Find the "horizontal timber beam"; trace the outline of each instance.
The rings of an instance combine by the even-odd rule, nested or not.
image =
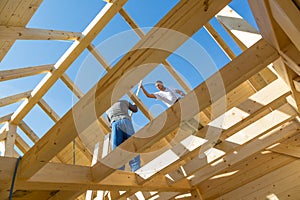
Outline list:
[[[21,93],[10,96],[0,99],[0,107],[15,103],[27,98],[31,95],[31,91],[27,91],[22,93]]]
[[[38,29],[34,28],[15,27],[5,26],[0,26],[0,37],[1,39],[10,40],[78,40],[82,37],[82,33],[78,32],[63,31],[55,30]]]
[[[9,70],[4,70],[0,71],[0,82],[19,78],[41,74],[45,73],[50,72],[54,69],[53,66],[54,65],[45,65],[41,66],[38,66],[22,68]]]
[[[126,190],[130,188],[135,188],[140,190],[151,191],[155,190],[162,191],[189,191],[191,188],[188,181],[180,185],[170,186],[167,182],[165,177],[160,177],[148,184],[145,188],[138,184],[135,174],[131,172],[119,171],[114,175],[100,182],[93,182],[90,167],[82,166],[70,165],[58,163],[49,163],[45,165],[46,166],[28,180],[17,179],[14,187],[17,190],[80,190],[84,189],[101,190]],[[12,181],[11,180],[17,159],[13,158],[1,157],[0,160],[0,181],[4,183]],[[60,177],[64,177],[63,179]]]

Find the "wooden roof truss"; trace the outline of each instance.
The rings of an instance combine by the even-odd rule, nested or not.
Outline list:
[[[281,199],[296,199],[300,196],[299,189],[300,164],[299,129],[299,112],[300,98],[299,94],[300,22],[299,1],[263,0],[250,0],[249,4],[259,28],[259,32],[228,6],[231,0],[181,0],[146,34],[124,8],[128,0],[116,0],[109,2],[105,6],[83,32],[26,28],[27,23],[41,4],[42,0],[15,1],[2,0],[0,4],[0,60],[4,58],[16,40],[70,40],[74,42],[55,64],[35,66],[27,66],[17,69],[0,71],[0,82],[41,74],[45,75],[38,85],[31,90],[0,99],[0,107],[22,101],[19,108],[12,113],[0,117],[0,149],[4,154],[0,159],[0,200],[8,198],[15,168],[19,161],[12,199],[127,199],[176,199],[271,199],[272,195]],[[182,45],[203,26],[231,61],[201,84],[192,89],[167,59],[170,54]],[[148,63],[161,63],[165,68],[185,91],[187,95],[156,118],[132,90],[146,75],[156,68],[157,64]],[[127,94],[143,114],[150,122],[136,133],[137,137],[130,138],[120,146],[122,150],[107,151],[110,127],[102,115],[114,101]],[[139,42],[113,66],[108,63],[92,42],[114,16],[119,13],[140,38]],[[90,91],[84,94],[65,72],[86,48],[105,69],[106,73]],[[56,112],[43,98],[46,93],[60,79],[74,94],[78,99],[77,103],[61,117]],[[23,120],[36,104],[47,114],[54,124],[41,138]],[[227,33],[242,51],[241,55],[235,55],[229,44],[221,36],[209,21],[213,18],[217,19]],[[135,173],[116,170],[117,166],[127,163],[137,153],[141,154],[143,165],[141,169]],[[150,175],[146,170],[159,159],[166,160],[167,151],[177,158],[171,159]],[[35,145],[31,146],[18,134],[18,130],[22,130]],[[82,138],[92,141],[100,141],[93,152],[90,144],[82,142]],[[113,88],[118,84],[122,85],[116,94],[112,94]],[[187,141],[193,141],[192,150],[183,144]],[[19,156],[15,146],[25,155],[18,161]],[[223,125],[217,125],[219,119],[223,119]],[[148,68],[137,68],[146,63]],[[93,134],[99,130],[104,134]],[[185,36],[175,35],[179,32]]]

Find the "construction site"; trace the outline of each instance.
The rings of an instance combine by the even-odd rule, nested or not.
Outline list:
[[[85,1],[73,0],[0,0],[0,200],[153,200],[157,199],[170,200],[300,200],[300,117],[300,0],[135,0],[93,0]],[[115,130],[108,111],[116,103],[124,99],[129,102],[129,120],[133,125],[135,133],[114,148],[112,137]],[[174,87],[179,95],[168,105],[156,95],[158,90],[165,90],[163,84]],[[137,170],[131,170],[130,162],[137,157],[141,160]]]

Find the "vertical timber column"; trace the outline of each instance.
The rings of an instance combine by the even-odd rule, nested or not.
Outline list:
[[[9,157],[13,157],[14,153],[14,146],[16,138],[17,132],[16,134],[16,130],[17,126],[10,123],[8,123],[6,124],[7,128],[6,127],[7,134],[5,142],[5,151],[4,156]]]

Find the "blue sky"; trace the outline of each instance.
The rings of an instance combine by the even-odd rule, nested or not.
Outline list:
[[[168,58],[169,61],[192,89],[198,85],[211,74],[225,65],[229,60],[205,30],[201,29],[184,45]],[[36,28],[82,32],[106,3],[100,0],[44,0],[44,1],[28,24],[27,28]],[[0,64],[0,69],[4,70],[49,64],[55,64],[72,43],[71,41],[24,41],[16,41],[12,48]],[[96,38],[93,43],[104,57],[109,63],[116,63],[139,39],[122,17],[118,14],[112,20]],[[124,8],[140,27],[146,32],[160,20],[178,1],[172,0],[129,0]],[[70,77],[80,88],[85,93],[106,73],[102,66],[101,66],[86,49],[71,66],[66,72]],[[43,99],[62,117],[71,107],[78,100],[60,79],[47,93]],[[38,75],[29,77],[2,82],[0,82],[0,98],[26,91],[31,90],[37,85],[44,75]],[[24,119],[24,120],[34,131],[40,137],[45,134],[54,123],[37,105]],[[176,82],[160,64],[156,69],[147,76],[143,81],[146,88],[149,92],[157,91],[153,83],[157,80],[161,80],[168,86],[174,88],[181,88]],[[256,27],[255,21],[248,6],[247,0],[234,0],[229,5],[253,26]],[[146,98],[141,91],[139,97],[153,113],[156,116],[166,109],[165,105],[158,101]],[[218,22],[214,18],[211,23],[228,43],[231,45],[232,49],[237,55],[241,53],[240,49],[238,48]],[[133,116],[136,131],[149,122],[140,112]],[[19,107],[20,103],[16,103],[11,105],[0,108],[0,117],[15,111]],[[32,144],[22,131],[18,129],[18,132],[31,146]]]

